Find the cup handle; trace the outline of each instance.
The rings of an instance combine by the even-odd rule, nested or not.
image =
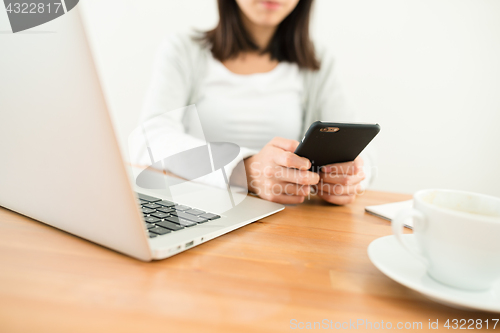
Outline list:
[[[425,258],[421,249],[411,246],[403,240],[402,236],[403,234],[404,222],[410,218],[414,218],[418,221],[414,221],[414,228],[417,224],[419,229],[425,226],[426,220],[425,216],[419,211],[413,208],[408,208],[400,211],[392,221],[392,231],[396,238],[403,247],[411,254],[418,259],[427,267],[429,263],[428,260]]]

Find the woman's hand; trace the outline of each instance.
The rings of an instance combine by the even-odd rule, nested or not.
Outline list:
[[[317,184],[319,180],[319,174],[307,171],[311,166],[310,161],[293,153],[300,142],[277,137],[272,140],[257,154],[244,160],[247,177],[247,182],[249,191],[253,192],[262,198],[271,201],[286,204],[293,204],[302,203],[311,190],[311,186]]]
[[[320,176],[320,180],[317,186],[318,188],[318,195],[327,202],[339,205],[343,205],[351,203],[355,200],[357,194],[362,193],[363,189],[360,182],[365,179],[365,175],[363,171],[363,162],[362,158],[358,157],[353,161],[351,162],[340,163],[328,165],[321,168]]]

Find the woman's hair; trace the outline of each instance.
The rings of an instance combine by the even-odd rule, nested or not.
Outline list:
[[[258,47],[244,27],[240,15],[239,8],[235,0],[218,0],[218,7],[220,19],[218,25],[212,30],[203,33],[199,40],[209,46],[214,57],[220,61],[236,57],[240,52],[251,51],[260,51],[263,53],[270,53],[271,59],[275,59],[280,62],[283,61],[295,63],[301,68],[313,70],[319,69],[320,63],[316,58],[313,44],[309,36],[309,28],[310,14],[313,0],[300,0],[294,9],[278,26],[267,48],[262,50]]]

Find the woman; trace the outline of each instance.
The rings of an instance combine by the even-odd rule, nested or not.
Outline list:
[[[142,117],[143,121],[162,115],[162,125],[156,133],[149,134],[149,140],[159,145],[176,145],[163,136],[168,132],[176,132],[176,142],[180,145],[195,147],[208,142],[231,142],[241,146],[240,157],[226,166],[225,171],[233,184],[247,185],[248,189],[264,199],[287,204],[302,203],[314,188],[320,197],[328,202],[341,205],[351,203],[362,188],[360,183],[364,178],[362,159],[326,167],[319,174],[309,172],[310,161],[293,153],[301,137],[311,123],[317,120],[334,121],[352,121],[354,116],[346,109],[335,75],[333,58],[315,48],[309,38],[309,24],[312,0],[218,0],[220,21],[214,29],[197,36],[174,36],[165,41],[158,56],[152,84],[147,96]],[[199,116],[189,112],[166,112],[195,103]],[[210,183],[225,186],[215,181],[205,180]]]

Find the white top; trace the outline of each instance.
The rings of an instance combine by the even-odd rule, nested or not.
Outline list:
[[[207,74],[203,82],[204,89],[196,105],[204,134],[193,130],[192,119],[186,119],[187,133],[200,139],[204,139],[210,142],[229,142],[258,151],[273,138],[277,136],[290,139],[298,140],[301,135],[302,119],[301,98],[303,91],[303,81],[299,74],[298,65],[281,62],[270,72],[245,75],[235,74],[229,70],[219,61],[211,57],[209,61]]]

